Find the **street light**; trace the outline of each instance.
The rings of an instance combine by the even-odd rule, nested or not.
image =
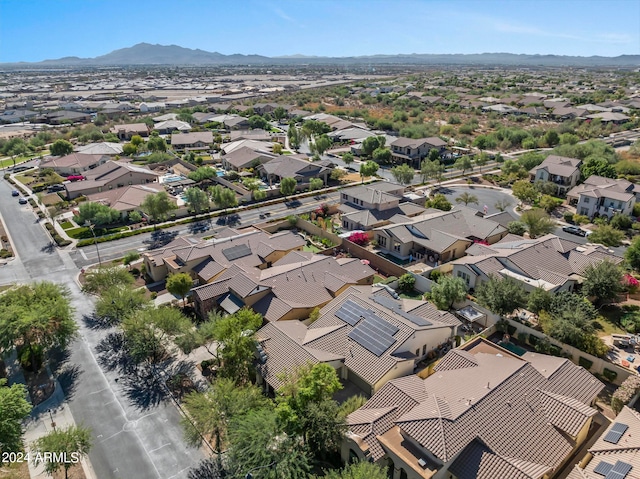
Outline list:
[[[84,223],[86,224],[84,225],[89,227],[92,233],[94,239],[94,243],[96,248],[99,264],[99,269],[101,266],[101,261],[98,244],[94,229],[95,225],[93,224],[88,220]]]

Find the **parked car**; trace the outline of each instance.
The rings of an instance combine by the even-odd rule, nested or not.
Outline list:
[[[19,201],[19,204],[24,205],[28,203],[27,199],[23,197],[20,197],[18,201]]]
[[[13,190],[12,192],[12,196],[15,197],[21,196],[20,195],[20,194],[18,190]]]
[[[562,227],[564,228],[561,229],[565,232],[579,236],[585,237],[588,233],[584,230],[583,229],[576,226],[570,225]]]

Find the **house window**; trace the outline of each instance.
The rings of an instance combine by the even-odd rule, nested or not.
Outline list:
[[[416,357],[420,356],[420,349],[418,349],[420,348],[416,349]]]
[[[349,229],[349,224],[345,219],[342,224],[344,228]]]
[[[394,242],[393,246],[393,250],[397,252],[400,252],[401,244],[397,242]]]
[[[583,203],[588,204],[589,204],[590,200],[590,198],[586,197],[583,198]]]
[[[386,247],[387,242],[387,238],[382,236],[378,236],[377,241],[380,246],[385,247]]]
[[[342,199],[346,201],[348,198],[347,194],[342,193],[344,194],[342,194]]]
[[[424,355],[426,354],[427,347],[426,343],[424,346],[423,344],[422,355]]]

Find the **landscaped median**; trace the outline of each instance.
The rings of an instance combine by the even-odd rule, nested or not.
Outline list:
[[[45,227],[48,231],[52,238],[56,243],[57,245],[62,247],[71,244],[71,241],[63,238],[59,235],[55,229],[55,228],[51,223],[47,222],[46,224],[45,222]]]

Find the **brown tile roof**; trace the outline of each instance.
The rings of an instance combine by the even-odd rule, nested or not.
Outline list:
[[[468,354],[452,351],[439,363],[435,373],[423,380],[415,376],[390,381],[379,390],[362,409],[397,406],[385,419],[349,428],[370,447],[375,461],[385,454],[376,438],[394,426],[398,426],[402,432],[445,463],[450,461],[460,453],[471,454],[487,473],[471,477],[491,479],[504,476],[495,473],[496,467],[505,461],[526,474],[533,474],[540,468],[555,469],[573,448],[573,442],[567,434],[575,433],[594,412],[588,406],[602,388],[602,384],[582,368],[560,358],[549,361],[542,355],[530,356],[531,363],[523,358],[500,354],[499,349],[492,346],[493,353],[479,352],[471,359]],[[468,446],[478,438],[486,450],[482,453],[498,456],[502,460],[486,457],[486,464],[477,453],[477,449],[467,450]],[[552,369],[546,378],[535,366],[536,362],[539,370]],[[456,465],[462,474],[463,462]]]

